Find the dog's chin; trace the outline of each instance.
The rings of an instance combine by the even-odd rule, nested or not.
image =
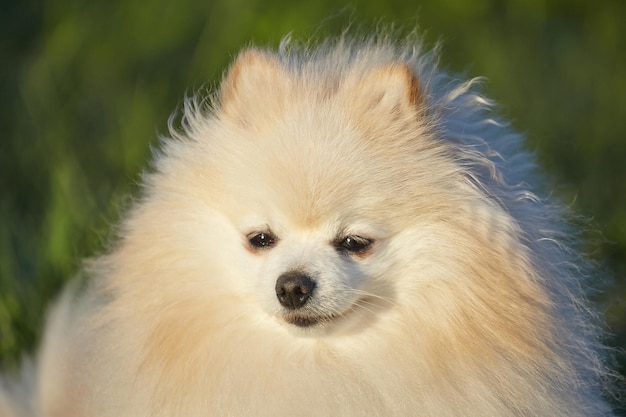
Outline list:
[[[312,312],[282,312],[277,315],[277,319],[294,334],[311,337],[312,336],[321,336],[327,334],[334,333],[345,327],[353,318],[354,305],[344,311],[331,314],[316,314]]]
[[[340,316],[339,315],[323,316],[314,315],[308,314],[295,314],[286,314],[280,317],[287,324],[295,326],[302,329],[311,329],[317,327],[332,326],[333,321],[337,320]]]
[[[320,338],[337,332],[343,326],[339,323],[343,321],[341,316],[322,316],[293,314],[288,314],[277,316],[279,323],[294,337],[311,338]]]

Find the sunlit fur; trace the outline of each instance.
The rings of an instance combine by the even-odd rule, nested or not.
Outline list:
[[[336,38],[311,47],[284,41],[278,52],[252,48],[241,53],[212,97],[187,99],[181,128],[173,128],[143,180],[144,188],[118,230],[119,236],[107,254],[88,263],[89,289],[79,297],[68,291],[50,321],[31,401],[15,401],[14,409],[44,417],[99,416],[324,416],[607,416],[612,414],[602,397],[606,375],[594,320],[585,303],[583,276],[591,273],[574,249],[564,210],[537,196],[534,157],[522,147],[523,139],[492,113],[491,103],[480,94],[478,80],[460,81],[437,69],[435,53],[422,51],[414,39],[397,42],[379,34],[366,39]],[[278,303],[275,291],[276,278],[290,270],[305,273],[317,282],[313,295],[302,310],[289,311]],[[338,243],[348,235],[372,240],[371,246],[359,253],[342,250]],[[277,240],[267,248],[250,247],[249,235],[269,231]]]

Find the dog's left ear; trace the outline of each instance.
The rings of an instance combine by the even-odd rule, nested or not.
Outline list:
[[[412,69],[406,64],[399,64],[395,63],[372,69],[353,81],[354,84],[345,87],[352,88],[351,94],[359,97],[359,111],[369,113],[375,112],[381,115],[390,115],[401,116],[410,114],[414,115],[421,102],[419,83]]]
[[[249,108],[265,108],[268,99],[283,83],[281,79],[284,72],[277,60],[268,54],[258,49],[248,49],[240,54],[235,61],[222,83],[220,91],[220,102],[222,111],[230,118],[245,122],[245,115],[249,112]]]

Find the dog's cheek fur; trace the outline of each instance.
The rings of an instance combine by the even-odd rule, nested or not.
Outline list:
[[[472,374],[477,375],[487,371],[486,364],[498,370],[498,384],[510,394],[510,400],[525,404],[539,385],[546,394],[541,407],[544,411],[569,406],[561,401],[559,392],[578,378],[580,370],[570,366],[575,357],[567,341],[574,336],[565,331],[568,322],[556,320],[557,308],[546,287],[544,270],[539,269],[518,225],[496,204],[483,199],[458,206],[454,217],[448,217],[445,222],[430,222],[408,228],[393,241],[390,251],[398,260],[392,274],[402,278],[397,281],[398,331],[413,332],[412,339],[429,360],[427,367],[436,375]],[[532,406],[521,415],[532,412]]]

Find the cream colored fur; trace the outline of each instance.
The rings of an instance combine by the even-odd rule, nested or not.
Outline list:
[[[489,101],[478,94],[475,81],[458,82],[436,68],[434,53],[423,53],[418,46],[377,36],[361,41],[339,38],[308,48],[285,42],[278,53],[254,48],[241,52],[208,106],[200,98],[186,101],[182,131],[173,130],[144,180],[143,192],[119,228],[119,237],[108,254],[87,264],[91,287],[80,297],[66,296],[51,319],[30,400],[15,401],[15,414],[51,417],[231,416],[266,417],[295,416],[547,416],[611,416],[611,411],[601,396],[606,373],[593,321],[580,290],[585,262],[571,249],[564,211],[535,196],[534,158],[521,147],[522,139],[491,114]],[[318,284],[304,310],[291,313],[279,304],[274,288],[279,275],[294,270],[306,272]],[[364,252],[344,252],[337,245],[346,236],[365,237],[374,243]],[[270,230],[277,242],[266,249],[250,248],[249,235]],[[302,328],[288,322],[295,316],[320,319],[320,324]]]

